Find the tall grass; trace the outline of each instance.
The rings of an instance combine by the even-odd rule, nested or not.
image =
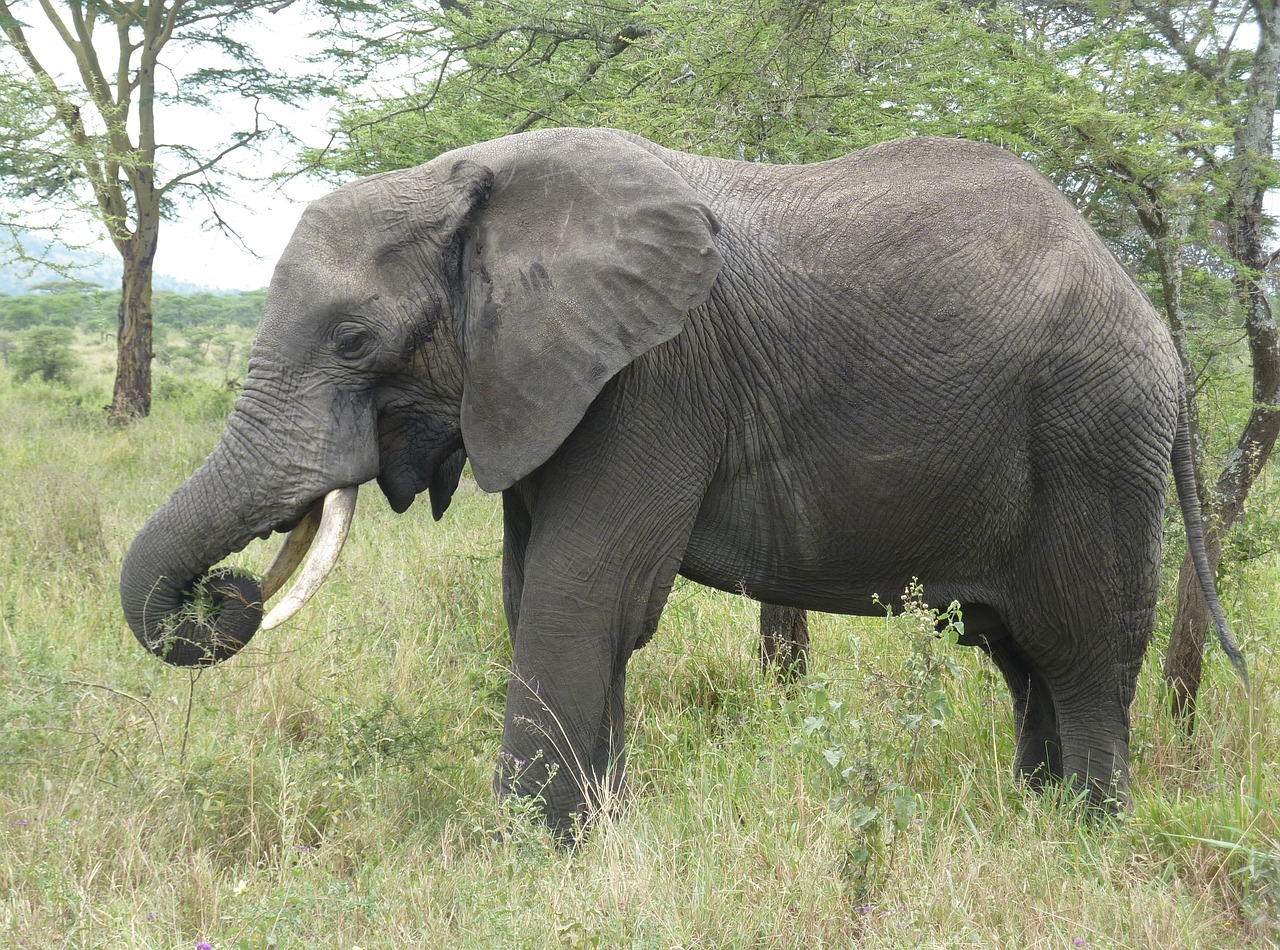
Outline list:
[[[510,650],[499,598],[501,520],[497,501],[465,480],[445,521],[435,525],[422,504],[397,518],[375,491],[366,491],[339,573],[293,623],[259,636],[231,663],[195,674],[166,667],[136,645],[119,612],[115,583],[124,548],[146,518],[217,441],[222,409],[213,387],[163,386],[151,419],[124,431],[106,425],[97,376],[80,392],[39,384],[14,385],[0,372],[0,485],[0,944],[31,947],[345,947],[889,947],[1236,947],[1280,942],[1280,840],[1273,662],[1280,567],[1274,554],[1256,557],[1227,591],[1255,676],[1252,708],[1219,655],[1211,653],[1196,737],[1185,741],[1167,715],[1156,662],[1147,663],[1134,707],[1133,808],[1123,820],[1099,826],[1080,823],[1069,803],[1028,795],[1011,780],[1012,730],[1007,692],[989,665],[972,651],[921,635],[918,616],[868,621],[813,615],[813,676],[787,694],[756,674],[756,607],[741,599],[678,583],[657,637],[632,660],[629,690],[630,793],[575,852],[559,851],[538,827],[496,808],[490,793]],[[237,558],[260,570],[272,552],[261,543]]]

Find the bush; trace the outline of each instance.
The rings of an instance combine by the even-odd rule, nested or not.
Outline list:
[[[175,404],[183,417],[191,421],[221,420],[231,413],[240,390],[238,384],[226,383],[219,386],[191,376],[182,377],[167,373],[158,373],[153,380],[153,401]]]
[[[70,382],[71,374],[79,367],[79,361],[71,348],[75,335],[68,328],[44,326],[28,329],[20,334],[8,361],[16,379],[22,381],[37,374],[46,382]]]

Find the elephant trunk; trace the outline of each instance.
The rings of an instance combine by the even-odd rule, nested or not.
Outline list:
[[[119,586],[125,617],[139,642],[166,662],[181,666],[214,664],[235,654],[252,638],[262,619],[262,600],[259,585],[252,577],[215,566],[270,526],[258,526],[232,503],[251,494],[231,470],[224,440],[201,468],[151,517],[135,539],[125,557]]]
[[[121,600],[126,619],[140,643],[164,661],[177,666],[210,665],[232,657],[248,643],[262,624],[264,593],[268,597],[285,584],[314,540],[315,551],[296,588],[272,615],[269,627],[286,621],[316,591],[336,561],[351,520],[357,489],[350,487],[330,492],[325,501],[325,516],[321,518],[319,500],[281,501],[287,494],[267,490],[260,478],[249,478],[232,462],[237,434],[230,428],[222,442],[201,468],[151,517],[130,547],[123,564],[120,585]],[[257,537],[266,538],[275,528],[298,522],[262,583],[247,574],[216,565]]]

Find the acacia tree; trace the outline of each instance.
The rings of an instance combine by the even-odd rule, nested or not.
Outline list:
[[[1221,469],[1208,492],[1202,439],[1198,448],[1201,493],[1208,515],[1205,546],[1213,568],[1220,566],[1227,532],[1243,518],[1247,499],[1280,434],[1280,337],[1265,280],[1280,254],[1269,247],[1276,227],[1264,212],[1265,197],[1278,181],[1274,150],[1274,123],[1280,89],[1280,7],[1275,0],[1248,0],[1230,6],[1139,2],[1134,6],[1190,77],[1195,77],[1220,108],[1231,134],[1230,147],[1223,152],[1202,153],[1205,167],[1216,173],[1220,184],[1214,218],[1224,226],[1225,259],[1248,344],[1251,370],[1251,402],[1248,414]],[[1189,557],[1182,564],[1178,586],[1178,608],[1163,673],[1173,692],[1174,711],[1191,725],[1201,676],[1201,661],[1209,620]],[[1189,390],[1193,390],[1197,369],[1187,362],[1186,327],[1169,303],[1179,300],[1178,287],[1166,287],[1166,310],[1179,341]],[[1178,225],[1159,215],[1152,236],[1168,234],[1178,244]],[[1251,24],[1256,38],[1251,48],[1239,46],[1236,37],[1243,24]],[[1180,261],[1167,268],[1176,278]]]
[[[149,414],[151,395],[153,265],[163,221],[180,197],[205,199],[212,206],[224,193],[227,159],[285,131],[264,112],[266,102],[291,103],[326,90],[315,76],[286,76],[266,69],[250,47],[236,38],[236,30],[254,16],[290,5],[259,0],[71,0],[57,5],[51,0],[0,0],[0,33],[13,67],[25,69],[28,78],[20,88],[49,117],[39,135],[8,135],[15,145],[13,167],[0,169],[8,198],[36,193],[77,203],[96,217],[121,258],[123,271],[117,330],[117,371],[110,413],[124,421]],[[210,107],[231,95],[245,101],[247,117],[216,147],[206,150],[161,139],[159,121],[164,103]],[[183,69],[192,60],[207,65]]]

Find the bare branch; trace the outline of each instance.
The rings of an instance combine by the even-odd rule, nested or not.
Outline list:
[[[239,138],[211,157],[201,162],[196,166],[176,175],[163,185],[156,189],[159,194],[164,194],[196,177],[203,175],[218,165],[228,156],[251,145],[266,134],[268,130],[263,129],[261,125],[262,114],[259,100],[255,99],[254,127],[251,132],[238,133]]]

